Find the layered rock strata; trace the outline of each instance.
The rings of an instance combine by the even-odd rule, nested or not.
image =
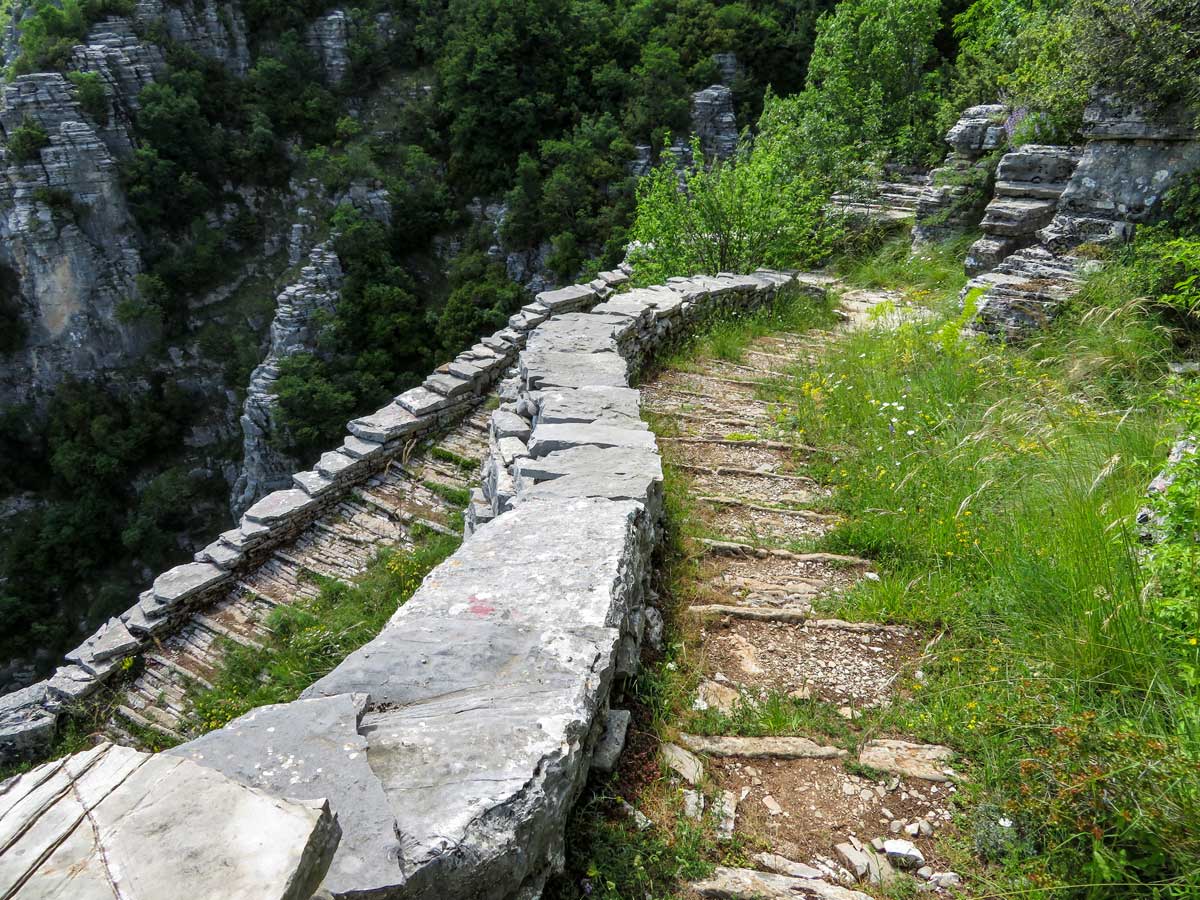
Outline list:
[[[1006,120],[1009,114],[1007,107],[997,104],[969,107],[946,135],[945,140],[951,149],[942,166],[930,172],[929,183],[918,200],[913,237],[915,246],[961,234],[977,225],[990,196],[996,152],[1007,142]]]
[[[1057,210],[1057,205],[1080,158],[1077,148],[1042,145],[1024,145],[1005,154],[998,164],[993,198],[986,207],[980,226],[984,234],[969,250],[964,264],[968,275],[977,275],[991,270],[1013,253],[1037,242],[1037,232],[1051,222]]]
[[[978,299],[977,313],[970,327],[975,332],[1017,339],[1046,325],[1078,290],[1089,270],[1099,265],[1088,258],[1095,254],[1078,252],[1083,245],[1112,246],[1129,240],[1138,224],[1152,221],[1160,210],[1164,194],[1183,177],[1200,168],[1200,136],[1189,111],[1176,109],[1151,113],[1102,94],[1094,98],[1084,112],[1084,135],[1087,140],[1078,163],[1059,197],[1049,223],[1036,232],[1037,243],[1004,259],[994,270],[971,279],[962,293]],[[1061,157],[1054,165],[1065,167],[1068,161]]]
[[[339,260],[331,245],[327,243],[314,248],[309,255],[309,265],[302,269],[299,280],[282,291],[276,299],[276,312],[270,328],[270,343],[268,355],[252,372],[242,414],[243,450],[242,471],[232,491],[231,506],[236,516],[241,514],[257,499],[270,491],[290,486],[293,471],[297,468],[297,461],[285,455],[271,439],[281,431],[276,419],[277,399],[274,392],[282,361],[295,354],[313,352],[323,317],[335,313],[344,275]]]
[[[377,636],[289,705],[263,708],[172,752],[260,792],[307,801],[327,800],[344,833],[323,886],[336,897],[533,897],[562,862],[564,823],[587,775],[595,745],[612,719],[606,707],[614,682],[635,672],[647,618],[647,571],[661,525],[662,474],[654,438],[638,417],[639,394],[629,385],[648,353],[691,325],[725,309],[753,307],[796,285],[795,277],[773,273],[674,280],[664,287],[612,294],[625,275],[615,271],[587,284],[544,293],[497,332],[382,410],[354,422],[343,451],[395,458],[414,435],[460,404],[474,404],[522,351],[517,372],[500,386],[501,405],[491,414],[485,485],[469,511],[469,539],[436,569]],[[196,563],[167,572],[136,608],[76,653],[78,670],[100,672],[145,644],[157,625],[243,574],[253,543],[300,527],[329,496],[343,494],[379,463],[340,476],[330,467],[296,475],[296,488],[268,495]],[[54,712],[24,696],[21,708]]]
[[[104,129],[109,141],[79,108],[71,86],[59,72],[22,76],[5,85],[0,99],[0,125],[6,146],[0,157],[0,272],[14,296],[27,334],[22,346],[0,365],[0,406],[37,400],[69,375],[89,376],[125,365],[145,353],[157,330],[151,324],[131,322],[118,314],[123,301],[137,296],[136,277],[142,269],[136,227],[121,186],[117,162],[109,145],[127,143],[128,135],[118,128]],[[18,158],[7,145],[18,130],[37,127],[46,133],[45,144],[27,158]]]

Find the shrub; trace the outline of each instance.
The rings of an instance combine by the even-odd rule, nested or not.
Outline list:
[[[97,73],[71,72],[66,75],[75,88],[76,98],[82,110],[101,126],[107,125],[109,120],[109,107],[108,98],[103,83]]]
[[[22,123],[9,135],[8,148],[10,152],[18,162],[30,162],[40,159],[40,151],[51,143],[49,135],[44,127],[38,122],[27,116]]]

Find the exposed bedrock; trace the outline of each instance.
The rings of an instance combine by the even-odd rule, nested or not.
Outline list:
[[[1137,224],[1153,221],[1160,211],[1164,194],[1183,177],[1200,167],[1200,139],[1193,114],[1181,109],[1150,111],[1123,103],[1110,95],[1099,94],[1086,107],[1084,121],[1085,146],[1051,211],[1048,197],[1035,196],[1032,191],[1051,193],[1045,183],[1031,185],[1019,177],[1026,172],[1045,172],[1047,178],[1063,174],[1075,153],[1059,148],[1032,148],[1029,160],[1017,155],[1011,178],[1001,178],[993,204],[1009,212],[991,217],[992,239],[998,238],[995,228],[1005,226],[1017,233],[1011,236],[1031,245],[1003,257],[993,269],[973,278],[963,290],[978,297],[978,310],[969,330],[1016,339],[1045,326],[1078,290],[1087,272],[1098,264],[1077,251],[1082,244],[1111,245],[1130,240]],[[1025,191],[1026,201],[1015,209],[1001,191]],[[1028,229],[1048,216],[1048,222],[1031,236]],[[977,254],[972,257],[979,265],[987,261],[985,253]],[[988,253],[1001,256],[1004,249],[985,247]]]
[[[267,357],[252,372],[241,419],[243,438],[243,456],[242,469],[231,494],[231,506],[235,515],[239,515],[256,500],[268,492],[291,485],[292,474],[300,465],[278,448],[277,400],[274,391],[283,360],[298,353],[312,352],[316,345],[320,323],[335,311],[344,274],[336,254],[328,243],[311,250],[308,266],[303,267],[299,280],[282,291],[277,297],[275,315],[270,327],[270,347]]]
[[[144,353],[157,334],[150,324],[122,321],[117,312],[122,301],[136,296],[135,280],[142,267],[135,225],[122,191],[116,159],[98,131],[80,111],[67,81],[59,72],[23,76],[4,86],[0,102],[0,124],[6,144],[0,162],[0,281],[19,311],[26,333],[22,348],[0,360],[0,406],[39,399],[67,376],[89,376],[123,366]],[[46,132],[47,142],[29,158],[19,159],[7,145],[18,128],[35,124]]]

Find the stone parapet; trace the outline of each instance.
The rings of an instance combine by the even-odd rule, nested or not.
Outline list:
[[[631,384],[652,353],[713,315],[761,306],[788,289],[824,293],[824,284],[787,274],[762,272],[678,280],[602,299],[594,287],[581,299],[562,292],[547,299],[574,310],[476,346],[499,352],[495,359],[475,348],[455,362],[481,364],[478,372],[440,373],[469,383],[472,398],[502,375],[501,404],[492,414],[485,483],[468,513],[466,541],[434,571],[378,634],[292,703],[258,709],[167,754],[256,793],[335,815],[342,835],[321,887],[334,897],[422,898],[533,897],[563,861],[565,821],[587,778],[597,744],[613,720],[608,705],[613,686],[636,672],[642,635],[653,613],[649,576],[663,518],[662,470],[654,436],[639,418],[640,393]],[[325,501],[419,432],[460,407],[440,380],[351,425],[352,435],[291,488],[265,497],[200,561],[162,575],[137,607],[195,603],[276,533],[295,528]],[[80,651],[80,660],[119,661],[139,635],[117,619]],[[28,711],[31,726],[46,730],[45,685],[7,699]],[[321,817],[290,839],[298,867]],[[612,766],[615,750],[609,740],[602,765]],[[214,827],[208,840],[219,846],[223,833]]]

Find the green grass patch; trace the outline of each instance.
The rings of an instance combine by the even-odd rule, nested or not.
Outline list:
[[[695,330],[679,344],[660,358],[659,365],[665,368],[687,369],[693,366],[699,356],[736,362],[741,360],[748,345],[756,338],[781,331],[799,332],[835,321],[833,313],[834,299],[829,296],[817,301],[812,295],[797,289],[790,289],[780,293],[771,304],[752,311],[732,309],[718,312],[702,327]]]
[[[202,733],[218,728],[255,707],[292,701],[307,687],[333,669],[346,656],[376,636],[396,610],[414,594],[426,574],[457,549],[459,539],[425,531],[411,550],[383,551],[354,585],[321,578],[321,589],[317,598],[274,608],[266,622],[273,638],[262,651],[228,642],[221,672],[212,680],[213,690],[196,690],[191,697],[193,708],[188,731]]]
[[[877,727],[955,746],[970,763],[969,780],[960,795],[971,809],[962,850],[987,865],[976,873],[996,896],[1033,891],[1044,897],[1192,896],[1200,887],[1200,713],[1196,575],[1170,598],[1138,545],[1134,514],[1146,501],[1146,484],[1164,459],[1164,442],[1179,430],[1179,401],[1162,378],[1171,338],[1143,304],[1128,301],[1119,267],[1093,280],[1054,328],[1021,349],[964,339],[960,329],[968,314],[954,300],[960,279],[945,273],[942,261],[958,247],[930,248],[924,260],[908,261],[892,245],[854,269],[853,278],[921,297],[940,312],[932,321],[848,335],[824,357],[819,370],[796,378],[788,403],[791,427],[808,443],[842,448],[837,458],[814,457],[813,474],[836,489],[833,504],[846,518],[825,540],[826,549],[874,558],[883,574],[829,604],[830,611],[851,618],[914,623],[944,633],[924,667],[925,679],[900,685],[912,698],[883,713]],[[1181,596],[1191,611],[1178,616]],[[1194,513],[1200,498],[1183,501]]]
[[[470,489],[462,488],[431,480],[425,480],[421,483],[430,491],[458,507],[465,508],[470,504]]]
[[[466,458],[439,446],[435,446],[430,449],[430,454],[433,458],[448,462],[469,473],[475,472],[479,467],[480,461]]]

